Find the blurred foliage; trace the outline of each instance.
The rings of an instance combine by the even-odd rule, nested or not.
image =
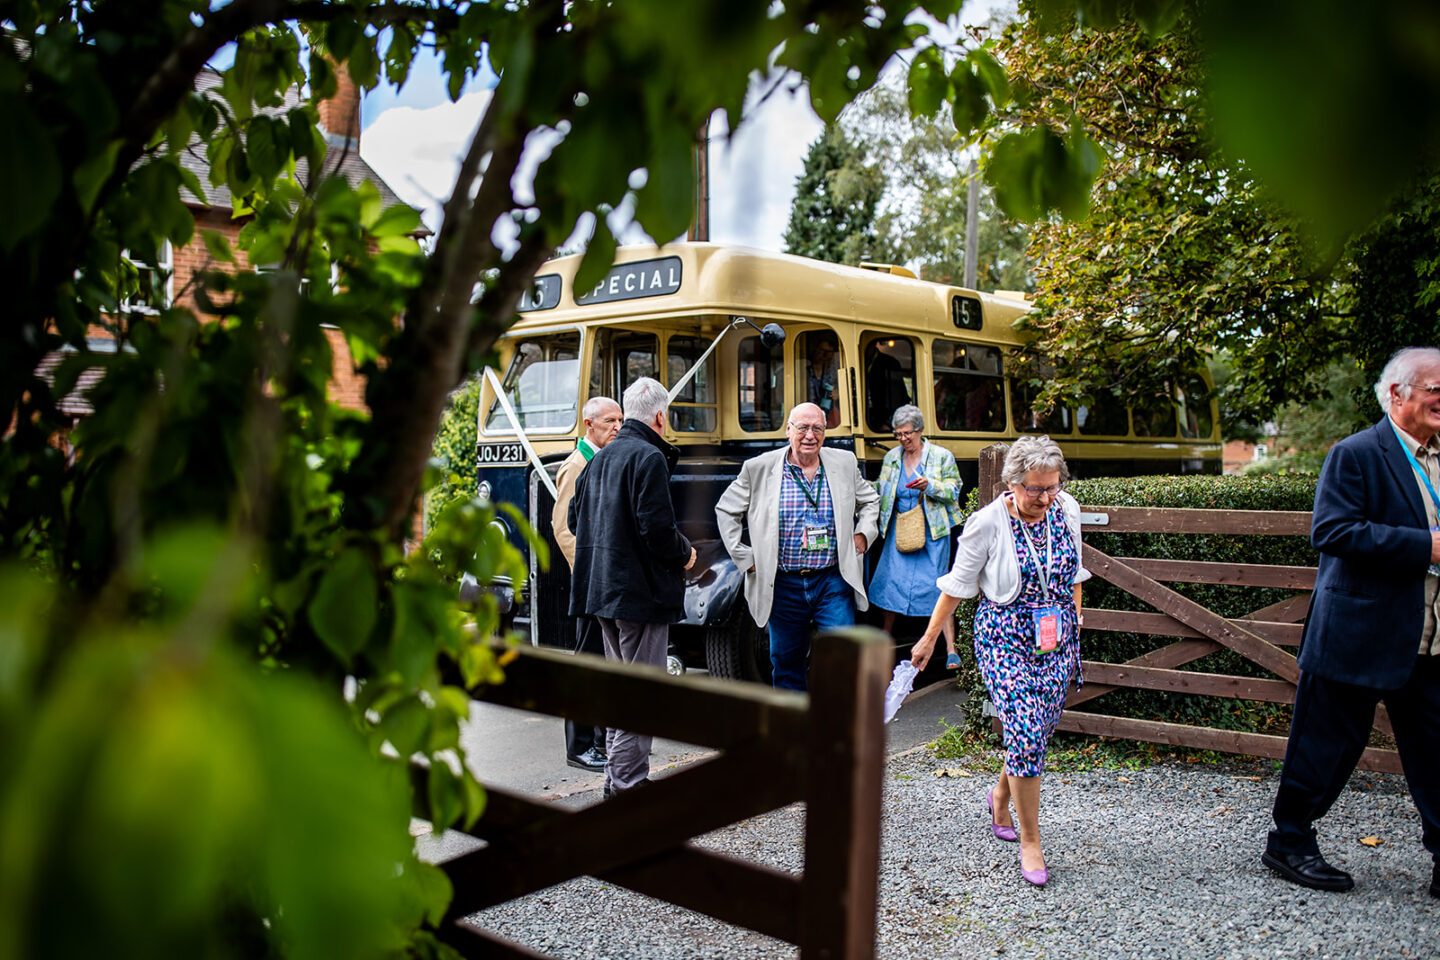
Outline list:
[[[1369,5],[1362,12],[1343,0],[1274,0],[1261,4],[1232,0],[1195,1],[1210,67],[1208,87],[1219,137],[1229,153],[1242,159],[1271,193],[1301,215],[1326,245],[1336,247],[1347,234],[1365,229],[1401,189],[1440,154],[1440,72],[1440,5],[1415,0]]]
[[[1315,478],[1304,476],[1205,476],[1155,477],[1081,479],[1068,484],[1067,491],[1085,505],[1308,511],[1313,509]],[[1306,537],[1236,536],[1181,534],[1109,534],[1085,531],[1085,542],[1113,557],[1142,557],[1220,562],[1314,566],[1317,558]],[[1121,688],[1076,708],[1087,712],[1227,729],[1276,733],[1288,729],[1289,705]],[[1293,595],[1294,591],[1224,585],[1165,583],[1170,588],[1224,617],[1235,618]],[[1174,641],[1170,638],[1082,629],[1082,658],[1120,664]],[[972,705],[989,699],[974,660],[972,623],[978,601],[962,601],[959,611],[957,641],[963,660],[959,681],[970,692]],[[1083,604],[1088,608],[1153,611],[1153,607],[1096,577],[1083,585]],[[1270,677],[1270,673],[1226,649],[1176,669],[1242,676]],[[979,709],[968,709],[962,738],[993,746],[999,742]],[[973,491],[966,507],[967,515],[979,505]]]
[[[437,430],[432,455],[442,478],[427,492],[425,503],[427,528],[433,526],[442,510],[453,502],[468,500],[476,496],[476,447],[478,432],[478,406],[483,380],[475,375],[451,394]]]
[[[886,183],[876,227],[890,262],[913,265],[924,280],[956,285],[963,283],[970,154],[957,136],[952,117],[943,110],[931,116],[912,116],[901,77],[882,81],[856,99],[839,120],[852,139],[866,145]],[[982,289],[1033,290],[1024,253],[1031,234],[1027,226],[1004,216],[995,203],[993,187],[979,184],[977,285]]]
[[[784,252],[829,262],[857,265],[863,261],[890,262],[890,253],[882,247],[875,228],[877,206],[886,188],[886,177],[879,164],[870,161],[865,147],[851,139],[841,125],[830,125],[809,145],[802,174],[797,177],[789,222],[783,238]]]

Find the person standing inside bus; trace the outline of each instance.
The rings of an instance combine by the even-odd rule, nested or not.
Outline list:
[[[683,572],[694,566],[696,554],[689,540],[678,530],[668,481],[680,451],[663,439],[669,401],[666,389],[655,379],[641,376],[623,394],[624,421],[616,438],[598,452],[578,477],[567,520],[576,537],[570,613],[598,618],[606,658],[665,669],[669,624],[683,618]],[[648,783],[651,736],[609,728],[604,794],[607,798]]]
[[[893,411],[892,427],[899,446],[886,452],[876,486],[879,494],[879,536],[884,544],[869,587],[869,602],[884,612],[884,630],[892,635],[896,615],[928,617],[939,598],[938,578],[950,567],[950,529],[960,521],[959,499],[962,485],[954,456],[949,450],[924,440],[925,417],[918,407],[906,404]],[[946,620],[942,627],[948,653],[946,669],[959,669],[960,661],[955,644],[954,618]]]
[[[804,403],[793,408],[787,421],[788,446],[748,459],[715,506],[720,535],[736,567],[745,572],[745,596],[755,624],[769,629],[774,688],[807,690],[807,662],[812,631],[854,625],[855,611],[867,609],[862,566],[864,552],[875,537],[879,495],[864,478],[854,453],[823,446],[826,418],[819,405]],[[742,524],[748,522],[750,543],[742,541]]]
[[[592,458],[618,434],[624,418],[620,405],[610,398],[597,396],[589,399],[581,412],[586,433],[578,440],[576,449],[561,465],[556,475],[557,497],[552,513],[552,526],[556,542],[568,568],[573,572],[575,561],[575,538],[568,525],[568,508],[574,496],[577,479]],[[576,768],[599,772],[604,770],[606,760],[605,729],[601,727],[579,726],[566,718],[564,725],[567,764]],[[604,649],[599,626],[592,616],[575,617],[567,614],[565,635],[575,638],[577,652],[604,656]]]
[[[1069,475],[1061,450],[1048,436],[1016,438],[1003,463],[1002,478],[1010,490],[971,514],[958,541],[953,568],[936,582],[941,594],[924,635],[913,645],[912,663],[924,668],[946,621],[952,620],[960,599],[983,595],[974,618],[974,649],[979,670],[1002,724],[1006,758],[997,783],[987,792],[988,830],[998,840],[1020,843],[1021,875],[1030,885],[1045,886],[1049,876],[1038,833],[1041,778],[1048,743],[1057,727],[1071,682],[1078,677],[1080,583],[1091,575],[1082,566],[1079,504],[1060,489]],[[1013,799],[1019,822],[1018,835],[1008,808]]]
[[[840,408],[838,392],[838,373],[839,367],[837,342],[832,335],[826,334],[817,336],[812,334],[809,358],[807,400],[820,408],[824,414],[826,428],[832,428],[838,425],[840,418]]]

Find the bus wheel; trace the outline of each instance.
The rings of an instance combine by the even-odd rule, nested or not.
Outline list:
[[[769,684],[771,680],[771,668],[768,631],[755,626],[748,613],[742,613],[736,622],[709,627],[705,636],[706,664],[711,676]]]

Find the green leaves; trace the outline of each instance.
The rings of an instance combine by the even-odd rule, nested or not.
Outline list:
[[[927,117],[932,116],[944,102],[949,84],[944,67],[943,59],[938,48],[930,45],[916,54],[908,73],[908,104],[912,115]]]
[[[1440,149],[1440,116],[1432,109],[1415,109],[1415,104],[1433,104],[1440,95],[1440,50],[1434,43],[1440,32],[1440,9],[1431,4],[1382,4],[1358,17],[1352,5],[1334,0],[1301,3],[1290,0],[1254,5],[1225,0],[1203,5],[1203,37],[1209,58],[1209,91],[1213,99],[1217,132],[1228,150],[1247,164],[1275,196],[1315,225],[1323,241],[1333,242],[1373,220],[1396,192],[1408,184]]]
[[[310,624],[323,642],[347,665],[364,648],[375,625],[378,596],[378,584],[371,560],[362,549],[352,548],[341,553],[322,575],[307,614]]]
[[[61,191],[60,162],[49,132],[36,116],[23,96],[18,92],[0,92],[0,115],[5,117],[6,135],[0,138],[0,183],[13,185],[5,215],[0,218],[0,248],[8,252],[44,223]],[[92,183],[95,174],[92,169],[88,177]]]
[[[645,186],[637,192],[636,218],[649,234],[663,243],[685,233],[693,219],[695,207],[694,149],[695,141],[692,132],[678,126],[665,125],[655,130]]]
[[[1078,218],[1086,216],[1090,203],[1090,189],[1103,158],[1098,145],[1076,126],[1066,138],[1044,128],[1006,135],[995,147],[985,169],[985,178],[994,188],[997,203],[1007,215],[1022,220],[1036,220],[1052,209],[1058,209],[1065,217]]]

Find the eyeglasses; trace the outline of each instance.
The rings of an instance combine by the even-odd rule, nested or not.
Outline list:
[[[808,425],[796,424],[792,422],[788,425],[798,434],[813,434],[819,436],[824,434],[826,428],[822,425]]]
[[[1421,389],[1431,398],[1440,397],[1440,384],[1431,384],[1409,383],[1406,385]]]
[[[894,437],[902,441],[918,435],[918,431],[895,431]]]
[[[1038,498],[1042,496],[1054,497],[1061,489],[1061,484],[1056,484],[1046,487],[1021,487],[1030,498]]]

